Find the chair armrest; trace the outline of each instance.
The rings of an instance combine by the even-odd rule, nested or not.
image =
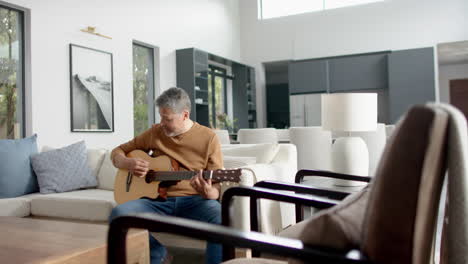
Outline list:
[[[258,231],[257,204],[257,199],[267,199],[277,201],[310,206],[321,209],[325,209],[336,205],[339,201],[327,198],[310,196],[309,195],[286,193],[279,193],[273,190],[269,189],[254,187],[232,187],[225,191],[221,202],[222,210],[222,224],[225,226],[230,226],[230,219],[229,215],[231,203],[234,196],[241,196],[250,197],[250,222],[252,231]]]
[[[313,248],[306,245],[300,240],[271,236],[256,232],[245,232],[218,225],[192,220],[175,217],[152,214],[141,214],[118,217],[111,221],[108,234],[107,263],[126,264],[126,238],[129,228],[136,228],[147,229],[151,232],[167,232],[205,240],[212,242],[219,243],[233,247],[251,248],[259,251],[266,252],[287,257],[297,258],[309,261],[340,263],[370,263],[361,253],[356,250],[348,252],[343,252],[331,249],[317,248]],[[222,256],[226,260],[234,256]]]
[[[254,184],[254,187],[258,187],[278,190],[291,191],[302,194],[308,194],[313,195],[324,196],[332,199],[341,200],[348,196],[350,193],[338,191],[331,190],[321,189],[314,187],[301,184],[294,184],[285,182],[273,181],[261,181]]]
[[[316,176],[333,178],[347,180],[351,180],[365,182],[370,182],[372,178],[365,176],[360,176],[345,174],[328,171],[318,170],[299,170],[296,174],[295,179],[295,183],[300,183],[302,182],[304,177],[307,176]]]
[[[358,181],[363,182],[367,182],[367,183],[371,181],[370,177],[363,176],[359,176],[334,172],[321,170],[308,170],[302,169],[304,170],[299,170],[296,174],[295,179],[295,183],[299,184],[303,182],[305,176],[311,176],[331,178],[339,179],[344,180]],[[304,213],[301,207],[296,206],[296,219],[303,219]]]
[[[350,193],[345,192],[321,189],[314,187],[308,186],[301,184],[293,184],[284,182],[270,181],[261,181],[254,184],[254,187],[258,187],[279,190],[289,191],[293,191],[296,193],[313,195],[324,196],[332,199],[339,200],[343,200]],[[295,213],[296,223],[304,219],[304,213],[303,209],[301,205],[295,204]]]
[[[326,198],[308,195],[287,193],[283,192],[279,193],[273,190],[269,189],[254,187],[232,187],[224,192],[221,204],[222,208],[222,225],[226,226],[230,226],[230,208],[233,196],[243,196],[250,197],[250,227],[251,231],[259,231],[258,214],[257,216],[258,208],[257,199],[265,199],[283,202],[292,203],[296,204],[296,223],[303,220],[302,208],[297,205],[305,205],[320,209],[325,209],[335,205],[340,201]],[[253,250],[251,254],[255,257],[259,257],[259,252]],[[227,249],[227,252],[231,252],[233,254],[234,249]]]

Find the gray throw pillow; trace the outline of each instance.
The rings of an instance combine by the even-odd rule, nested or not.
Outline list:
[[[31,156],[31,164],[37,176],[39,185],[40,193],[57,193],[97,186],[97,181],[87,163],[87,156],[86,147],[84,141],[80,141],[80,142],[58,149],[40,153]]]

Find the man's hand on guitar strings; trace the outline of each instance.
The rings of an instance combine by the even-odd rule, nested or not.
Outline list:
[[[219,195],[219,190],[217,187],[213,186],[212,181],[211,179],[205,180],[202,176],[202,170],[200,170],[198,174],[193,177],[190,181],[191,186],[203,197],[206,199],[218,199]]]
[[[144,177],[148,171],[149,169],[149,162],[145,160],[137,158],[128,158],[128,165],[127,167],[130,172],[132,172],[133,175],[139,177]]]

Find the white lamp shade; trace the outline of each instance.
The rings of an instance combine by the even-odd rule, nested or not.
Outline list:
[[[377,127],[377,93],[336,93],[334,94],[322,94],[321,101],[322,109],[321,113],[322,119],[322,126],[324,130],[339,131],[374,131]]]

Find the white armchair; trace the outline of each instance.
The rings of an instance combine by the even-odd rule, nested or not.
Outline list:
[[[253,186],[256,182],[264,180],[274,180],[293,183],[297,169],[297,152],[296,147],[292,144],[236,144],[222,146],[223,154],[225,158],[230,156],[247,157],[256,157],[258,163],[245,165],[240,167],[251,169],[254,173],[245,169],[242,174],[240,185],[245,186]],[[270,234],[276,234],[284,228],[295,222],[294,206],[290,204],[281,204],[267,200],[261,200],[259,207],[260,212],[259,222],[261,231]],[[230,215],[236,217],[230,220],[233,226],[242,230],[250,230],[250,223],[249,198],[241,197],[235,197],[233,207],[234,213]],[[231,186],[221,186],[223,191]],[[228,162],[224,165],[228,168]]]
[[[303,169],[308,169],[331,170],[331,153],[332,139],[330,131],[326,131],[319,127],[290,127],[290,140],[292,144],[296,145],[298,154],[298,170]]]
[[[278,141],[278,137],[275,128],[258,128],[254,129],[240,129],[238,130],[237,141],[238,141],[242,144],[249,144],[272,143],[277,143]]]
[[[290,140],[289,129],[276,129],[277,136],[278,138],[278,142],[289,142]]]
[[[220,142],[220,144],[230,144],[230,141],[229,134],[228,130],[214,129],[213,130],[216,134],[217,135]]]

